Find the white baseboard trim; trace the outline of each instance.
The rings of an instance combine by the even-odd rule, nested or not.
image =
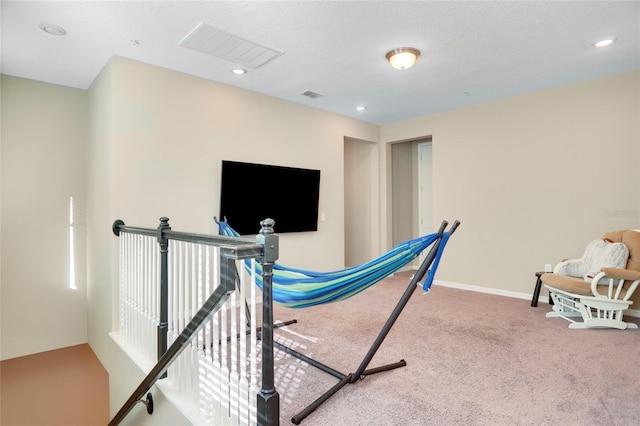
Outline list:
[[[490,288],[467,284],[457,283],[439,280],[434,280],[433,284],[445,287],[490,294],[495,295],[515,298],[529,300],[532,298],[532,293],[524,293],[498,289]],[[640,310],[634,309],[627,309],[624,314],[633,317],[640,318]],[[539,303],[549,304],[549,296],[539,296]]]

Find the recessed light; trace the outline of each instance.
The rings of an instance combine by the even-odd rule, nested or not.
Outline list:
[[[247,73],[247,70],[242,68],[236,68],[231,70],[232,73],[238,75],[242,75]]]
[[[597,42],[592,45],[595,47],[599,47],[597,48],[605,47],[611,45],[614,41],[614,39],[612,38],[610,39],[604,39]]]
[[[356,109],[358,111],[364,111],[368,108],[365,106],[357,106]]]
[[[43,23],[39,25],[39,28],[51,35],[62,36],[67,34],[67,31],[63,28],[59,26],[52,24]]]

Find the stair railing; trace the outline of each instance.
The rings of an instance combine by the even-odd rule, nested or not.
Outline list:
[[[244,267],[238,268],[236,262],[251,259],[260,263],[262,272],[262,326],[260,331],[261,351],[261,389],[257,392],[253,415],[242,413],[243,401],[231,400],[225,407],[236,424],[279,425],[279,397],[274,384],[274,363],[272,273],[279,249],[278,237],[273,231],[274,221],[269,218],[261,222],[262,229],[255,239],[179,232],[172,231],[167,217],[162,217],[157,229],[140,228],[128,226],[121,220],[115,220],[112,229],[115,235],[121,237],[120,264],[120,326],[135,324],[130,341],[144,341],[149,339],[149,318],[157,322],[157,362],[109,423],[110,426],[118,425],[139,401],[146,405],[148,414],[153,414],[153,399],[149,390],[159,379],[166,378],[168,369],[195,339],[198,348],[208,352],[215,362],[228,357],[217,349],[230,343],[232,352],[238,350],[236,340],[240,340],[240,348],[244,343],[244,336],[236,335],[233,326],[228,336],[225,310],[221,309],[229,299],[232,307],[230,314],[233,322],[237,320],[235,308],[238,304],[241,312],[239,322],[244,333],[245,292],[246,288]],[[202,284],[204,275],[208,284],[199,289],[199,293],[213,289],[196,312],[195,307],[197,297],[191,295],[192,315],[189,321],[169,345],[170,314],[169,299],[179,300],[183,295],[178,286]],[[178,251],[183,243],[200,253],[191,264],[201,272],[179,271],[181,265],[172,263],[169,255],[170,241],[174,242]],[[255,346],[256,339],[254,311],[245,315],[254,327],[246,334]],[[255,387],[256,352],[255,347],[251,354],[252,387]],[[238,362],[232,361],[231,374],[239,375],[236,364],[244,362],[239,355]],[[235,389],[225,394],[227,398],[238,398],[238,384]],[[232,296],[239,291],[242,300],[236,305]],[[202,273],[202,259],[206,259],[207,274]],[[151,248],[152,237],[157,239],[158,249]],[[249,284],[252,295],[256,295],[253,279]],[[201,340],[196,336],[203,329],[207,330]],[[246,373],[245,365],[240,365],[240,376]],[[209,271],[209,259],[213,259],[213,272]],[[210,250],[218,255],[210,254]]]

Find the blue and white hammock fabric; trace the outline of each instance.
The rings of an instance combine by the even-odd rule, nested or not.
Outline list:
[[[327,303],[345,300],[363,291],[394,273],[420,255],[425,249],[433,244],[439,237],[437,232],[401,243],[382,255],[366,263],[357,266],[329,272],[321,272],[292,268],[276,263],[273,269],[273,300],[278,304],[292,308],[302,308]],[[444,231],[435,257],[430,267],[422,286],[424,291],[429,291],[442,254],[450,233]],[[224,221],[219,221],[219,235],[237,237],[241,236]],[[261,265],[256,261],[256,278],[257,284],[262,291]],[[245,263],[246,268],[250,270],[251,261],[247,259]]]

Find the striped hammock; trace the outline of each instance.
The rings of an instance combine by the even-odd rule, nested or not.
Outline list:
[[[273,300],[278,304],[292,308],[302,308],[327,303],[345,300],[358,294],[394,273],[417,257],[420,253],[433,244],[439,237],[437,232],[401,243],[379,257],[358,266],[327,272],[318,272],[287,267],[277,263],[273,267]],[[450,234],[445,231],[435,257],[422,286],[424,291],[429,291],[441,256]],[[241,236],[224,221],[218,221],[219,234],[236,237]],[[262,290],[261,267],[259,263],[255,265],[257,286]],[[251,261],[247,259],[244,266],[250,271]]]

